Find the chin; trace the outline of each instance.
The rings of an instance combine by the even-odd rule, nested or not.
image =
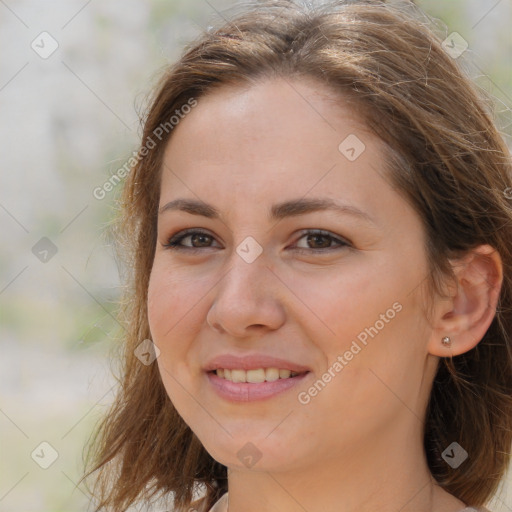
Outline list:
[[[230,437],[227,434],[220,439],[216,436],[206,439],[198,437],[209,454],[219,463],[232,469],[272,472],[286,471],[297,467],[297,454],[293,446],[283,445],[282,440],[276,438],[272,440],[261,438],[261,433],[251,441],[251,435],[247,433],[243,435]]]

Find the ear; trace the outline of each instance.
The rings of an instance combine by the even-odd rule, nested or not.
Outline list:
[[[481,245],[467,253],[466,255],[452,263],[456,278],[456,282],[450,287],[450,299],[439,298],[434,309],[435,315],[432,321],[432,332],[427,348],[430,354],[441,357],[455,356],[467,352],[476,346],[482,339],[494,319],[503,280],[502,260],[498,252],[492,247],[488,245]],[[450,337],[451,345],[447,347],[442,344],[441,339],[446,336]]]

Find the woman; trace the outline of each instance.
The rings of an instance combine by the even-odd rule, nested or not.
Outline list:
[[[407,2],[390,5],[380,1],[338,2],[314,8],[282,1],[258,3],[196,41],[164,76],[148,111],[139,155],[124,190],[120,228],[128,249],[131,286],[127,295],[124,374],[119,395],[99,429],[90,474],[99,470],[94,491],[98,510],[122,511],[141,497],[172,496],[174,511],[351,511],[455,512],[480,508],[493,496],[508,466],[511,441],[512,223],[510,154],[478,92],[413,7]]]

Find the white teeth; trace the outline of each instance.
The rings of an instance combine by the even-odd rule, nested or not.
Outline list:
[[[270,368],[263,368],[248,370],[246,371],[242,369],[217,369],[216,372],[217,376],[236,383],[260,383],[265,381],[270,382],[280,379],[284,379],[292,377],[299,374],[296,372],[292,372],[289,370],[272,367]]]
[[[275,381],[279,379],[279,369],[277,368],[269,368],[265,370],[265,376],[267,381]]]
[[[246,382],[246,373],[244,370],[232,369],[231,372],[231,378],[232,382],[238,383],[239,382]]]
[[[266,373],[264,369],[257,369],[253,370],[249,370],[245,372],[246,374],[246,378],[245,382],[254,383],[259,383],[264,382],[266,377]]]

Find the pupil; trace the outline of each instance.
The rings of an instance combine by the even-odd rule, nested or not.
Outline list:
[[[309,242],[313,241],[314,245],[319,239],[323,239],[326,243],[322,244],[321,241],[319,245],[322,247],[329,247],[330,245],[330,241],[329,241],[327,236],[319,234],[314,234],[316,235],[309,235],[308,238],[308,242]]]
[[[199,234],[194,234],[196,235],[192,235],[192,244],[195,245],[195,242],[198,241],[200,246],[205,245],[207,245],[208,240],[208,236],[207,235]],[[204,242],[206,239],[206,243],[204,244],[201,243],[201,238]]]

